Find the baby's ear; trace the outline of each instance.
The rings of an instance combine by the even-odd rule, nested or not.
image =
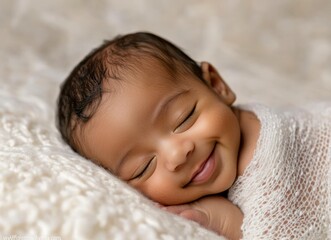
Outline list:
[[[201,67],[203,76],[203,80],[210,86],[217,95],[221,97],[224,102],[228,105],[232,105],[236,98],[235,94],[226,83],[222,78],[216,69],[210,63],[206,62],[201,62]]]

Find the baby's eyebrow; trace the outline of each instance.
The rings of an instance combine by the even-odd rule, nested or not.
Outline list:
[[[170,105],[183,95],[184,95],[189,91],[187,90],[182,90],[178,92],[175,92],[175,94],[172,94],[168,96],[159,103],[154,112],[152,116],[152,121],[153,123],[158,119],[161,114],[165,112]]]

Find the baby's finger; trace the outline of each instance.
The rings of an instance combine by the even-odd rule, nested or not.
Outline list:
[[[153,202],[153,205],[156,207],[160,208],[164,208],[165,206],[157,202]]]
[[[180,215],[181,216],[187,219],[194,221],[207,228],[209,225],[209,220],[206,214],[205,213],[198,210],[193,209],[189,209],[181,212]]]
[[[187,204],[182,204],[184,205],[174,205],[162,207],[161,209],[163,209],[167,211],[175,214],[179,214],[184,211],[192,208],[191,206]]]

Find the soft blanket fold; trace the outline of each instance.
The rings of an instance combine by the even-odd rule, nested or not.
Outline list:
[[[253,159],[242,176],[239,177],[229,192],[229,198],[242,209],[245,217],[242,227],[244,239],[331,239],[330,211],[331,187],[330,175],[331,157],[331,104],[319,104],[310,109],[298,109],[294,111],[274,112],[262,106],[243,106],[255,113],[261,122],[260,135]]]

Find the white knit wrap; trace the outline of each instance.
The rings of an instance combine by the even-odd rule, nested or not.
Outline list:
[[[243,107],[254,112],[261,122],[260,134],[254,156],[243,175],[239,177],[229,192],[229,198],[243,210],[244,220],[242,227],[244,239],[331,239],[331,227],[330,223],[331,209],[331,169],[331,104],[319,104],[310,109],[299,109],[292,111],[274,112],[263,106],[245,106]]]

